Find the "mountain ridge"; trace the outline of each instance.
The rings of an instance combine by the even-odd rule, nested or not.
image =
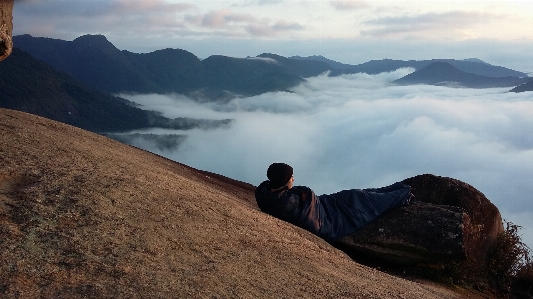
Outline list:
[[[520,93],[520,92],[533,91],[533,80],[530,80],[510,90],[511,92]]]
[[[448,62],[440,61],[430,63],[430,64],[412,73],[391,82],[393,84],[401,85],[424,84],[457,87],[478,88],[501,87],[510,87],[520,85],[527,79],[515,77],[491,77],[469,73],[458,69]]]
[[[335,69],[343,69],[353,67],[353,65],[347,64],[346,64],[329,59],[321,55],[315,55],[311,56],[304,57],[300,56],[293,56],[289,57],[290,59],[299,60],[312,60],[326,63],[330,66]]]
[[[503,67],[489,64],[478,59],[471,58],[466,60],[444,59],[418,60],[410,60],[406,61],[402,60],[385,59],[379,60],[373,60],[357,65],[343,69],[333,73],[333,75],[338,75],[357,72],[362,72],[370,74],[376,74],[384,72],[390,72],[400,68],[413,68],[416,70],[422,69],[432,63],[437,62],[446,62],[458,69],[469,73],[491,77],[506,77],[510,76],[517,77],[527,77],[527,73],[520,72]]]
[[[76,80],[105,92],[114,93],[180,93],[202,101],[222,100],[226,101],[239,96],[251,96],[269,92],[286,91],[303,82],[306,78],[326,73],[331,76],[359,73],[377,74],[383,72],[390,72],[400,68],[410,67],[419,70],[435,62],[446,62],[464,72],[494,78],[488,80],[484,87],[496,87],[507,81],[506,77],[527,77],[527,74],[502,67],[492,65],[475,58],[469,58],[464,60],[440,59],[417,61],[412,60],[406,61],[388,59],[374,60],[357,65],[348,65],[336,62],[321,56],[287,58],[276,54],[264,53],[252,58],[238,58],[219,55],[214,55],[202,60],[191,53],[180,49],[166,49],[140,54],[117,49],[103,35],[79,37],[71,42],[47,38],[33,37],[28,34],[13,37],[17,46],[58,69],[67,72]]]
[[[163,49],[148,53],[139,54],[117,49],[104,35],[84,35],[70,42],[48,38],[35,38],[29,35],[14,36],[17,45],[13,55],[0,65],[0,90],[4,95],[0,101],[0,107],[10,108],[37,114],[96,132],[123,132],[138,128],[156,127],[186,129],[195,128],[212,128],[229,124],[232,120],[199,120],[184,118],[169,120],[154,112],[148,112],[130,105],[128,101],[108,94],[121,92],[156,93],[182,93],[202,102],[215,101],[228,101],[236,97],[260,94],[268,92],[287,91],[311,77],[326,73],[333,76],[350,71],[364,71],[370,73],[378,73],[402,67],[419,67],[431,62],[413,73],[391,83],[396,84],[427,84],[477,88],[517,86],[531,79],[514,77],[490,77],[464,72],[448,62],[459,63],[465,68],[473,65],[497,72],[502,69],[473,58],[460,62],[453,60],[407,61],[388,60],[372,61],[356,66],[334,69],[335,62],[321,56],[293,59],[270,53],[265,53],[249,58],[237,58],[220,55],[214,55],[200,61],[193,53],[178,49]],[[450,67],[428,71],[437,62]],[[516,88],[512,91],[528,91],[528,84]],[[35,54],[27,55],[19,46]]]
[[[152,127],[170,128],[174,129],[211,128],[222,126],[229,124],[231,120],[201,120],[186,118],[169,119],[154,111],[147,111],[134,106],[126,100],[85,86],[71,78],[67,73],[59,71],[19,49],[15,48],[12,54],[0,64],[0,107],[18,110],[35,114],[95,132],[119,132]]]
[[[226,99],[226,93],[250,96],[270,91],[286,90],[302,82],[302,78],[294,75],[282,65],[275,65],[262,61],[216,55],[201,60],[190,52],[179,49],[167,49],[141,54],[116,49],[103,35],[80,37],[71,42],[47,38],[36,38],[29,35],[14,36],[17,46],[35,57],[72,76],[76,80],[105,92],[114,93],[180,93],[201,99],[205,98]],[[240,74],[245,71],[245,75]]]

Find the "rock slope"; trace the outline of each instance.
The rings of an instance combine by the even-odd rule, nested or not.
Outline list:
[[[253,206],[253,186],[194,169],[96,134],[30,114],[0,108],[0,257],[0,298],[462,298],[466,296],[431,284],[405,280],[353,262],[348,256],[312,234],[260,212]]]
[[[12,38],[12,32],[13,26],[12,19],[12,15],[14,0],[1,0],[0,3],[0,61],[1,61],[10,55],[13,47]]]

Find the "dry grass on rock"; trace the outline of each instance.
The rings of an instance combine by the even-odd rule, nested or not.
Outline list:
[[[0,298],[461,298],[458,294],[436,286],[404,280],[355,263],[343,253],[312,234],[262,213],[249,203],[253,200],[253,186],[203,172],[89,132],[29,114],[0,109],[0,263]]]

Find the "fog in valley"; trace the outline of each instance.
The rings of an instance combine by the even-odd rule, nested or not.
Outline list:
[[[142,105],[144,109],[160,111],[167,117],[187,117],[203,119],[234,119],[230,126],[209,130],[174,131],[157,129],[132,132],[137,133],[134,145],[190,166],[256,185],[266,179],[266,169],[273,162],[286,162],[294,167],[295,184],[310,186],[317,194],[336,192],[343,189],[381,187],[420,174],[428,173],[455,178],[470,184],[485,194],[500,210],[504,219],[522,226],[521,233],[525,242],[533,249],[533,183],[533,93],[509,93],[508,89],[470,89],[423,85],[411,86],[392,86],[387,83],[414,71],[410,69],[402,69],[394,72],[375,75],[357,74],[338,77],[321,76],[307,79],[305,83],[288,92],[269,93],[253,97],[236,99],[226,103],[198,103],[179,95],[120,95]],[[164,134],[181,137],[170,147],[157,146],[151,138],[143,139],[141,134]]]

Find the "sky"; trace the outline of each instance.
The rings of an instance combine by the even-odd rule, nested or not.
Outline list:
[[[141,53],[167,48],[178,48],[186,50],[203,59],[211,55],[224,55],[236,57],[255,56],[267,52],[285,56],[300,56],[321,55],[343,63],[356,64],[375,59],[414,59],[451,58],[457,59],[478,58],[492,64],[504,66],[527,73],[533,73],[533,30],[533,1],[525,0],[492,1],[488,0],[465,0],[449,1],[427,0],[408,1],[364,0],[236,0],[232,1],[120,0],[16,0],[14,10],[14,35],[24,34],[70,40],[85,34],[104,34],[118,49]]]
[[[423,85],[409,86],[391,86],[387,83],[399,78],[414,70],[402,69],[394,72],[375,75],[357,74],[338,77],[318,76],[294,88],[289,92],[275,92],[252,97],[235,99],[226,104],[197,103],[180,95],[122,95],[147,109],[156,110],[171,118],[183,116],[210,119],[235,119],[231,126],[213,130],[174,131],[158,129],[137,132],[159,134],[186,134],[185,141],[174,149],[160,150],[148,141],[137,140],[134,145],[188,165],[256,185],[266,179],[266,170],[271,162],[285,162],[294,167],[295,184],[309,186],[318,194],[326,194],[346,189],[383,187],[407,178],[426,173],[458,179],[471,185],[486,195],[499,209],[504,219],[524,228],[520,231],[529,247],[533,248],[533,185],[533,96],[531,92],[509,94],[508,89],[473,89]]]

